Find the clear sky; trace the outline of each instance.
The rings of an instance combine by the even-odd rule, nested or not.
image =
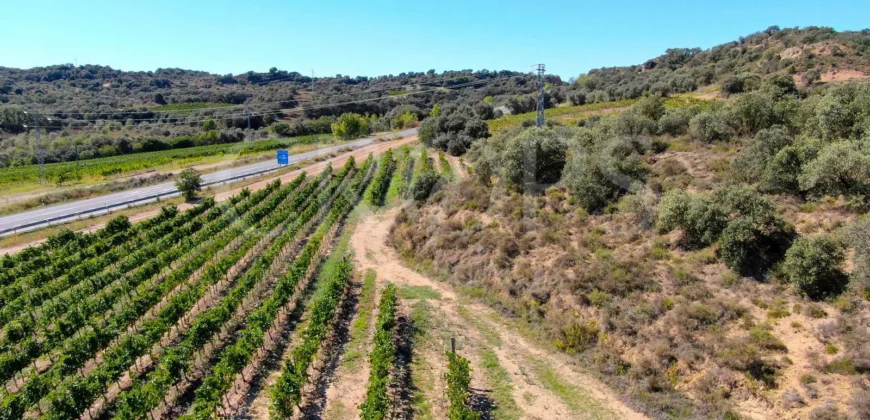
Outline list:
[[[162,0],[140,1],[118,0],[49,0],[29,2],[0,0],[0,66],[24,68],[64,63],[99,64],[125,70],[154,70],[163,66],[236,74],[250,70],[267,71],[270,67],[310,74],[312,69],[320,76],[340,74],[375,76],[410,71],[476,69],[529,71],[534,63],[546,63],[549,72],[568,78],[596,67],[639,64],[671,47],[710,47],[774,25],[783,27],[830,26],[838,30],[859,30],[870,26],[870,1],[802,0],[590,1],[444,0],[440,1],[278,0],[245,1]]]

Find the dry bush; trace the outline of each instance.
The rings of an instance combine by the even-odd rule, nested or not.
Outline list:
[[[806,403],[803,397],[800,392],[794,389],[785,390],[781,395],[782,406],[788,409],[793,409],[803,407]]]
[[[663,160],[657,164],[657,168],[663,176],[670,177],[675,176],[683,174],[687,172],[687,168],[678,160],[669,158]]]
[[[836,404],[831,402],[827,402],[812,410],[807,417],[808,420],[849,420],[847,416],[839,410]]]

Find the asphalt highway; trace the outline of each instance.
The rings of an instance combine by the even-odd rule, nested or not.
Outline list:
[[[138,188],[93,198],[61,204],[0,217],[0,236],[4,236],[27,231],[80,218],[109,213],[130,206],[145,204],[163,198],[179,195],[174,181]],[[277,170],[282,166],[277,163],[277,159],[218,171],[202,175],[203,186],[221,184],[239,180]],[[292,164],[344,149],[356,149],[373,143],[376,138],[367,138],[344,144],[324,148],[289,156],[289,163]],[[380,136],[384,138],[407,137],[416,134],[416,128]]]

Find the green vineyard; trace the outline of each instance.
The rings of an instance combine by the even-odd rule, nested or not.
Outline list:
[[[311,135],[302,137],[210,145],[151,152],[138,153],[71,162],[53,163],[44,165],[46,179],[53,182],[66,178],[97,179],[149,169],[171,164],[178,164],[213,156],[235,155],[242,156],[301,145],[313,143],[316,138],[332,138],[327,135]],[[37,182],[40,178],[39,166],[33,165],[0,168],[0,189],[24,182]]]
[[[330,336],[354,275],[354,266],[344,250],[332,251],[348,216],[365,197],[375,205],[383,205],[395,169],[392,150],[377,159],[373,156],[359,164],[351,157],[338,171],[329,166],[317,176],[303,174],[288,183],[273,182],[256,192],[245,191],[220,204],[208,198],[186,212],[165,206],[156,217],[134,225],[121,216],[91,234],[65,232],[39,245],[0,260],[0,375],[6,386],[0,391],[0,419],[47,418],[125,419],[166,418],[204,419],[233,417],[265,366],[263,360],[278,353],[294,312],[305,309],[312,319],[300,330],[301,338],[281,364],[277,383],[268,389],[274,418],[292,417],[311,381],[312,369]],[[328,256],[339,262],[327,274],[320,272]],[[387,328],[392,312],[384,311],[378,328]],[[388,344],[391,332],[385,330],[379,337],[379,348]],[[395,291],[391,288],[381,305],[388,305],[389,295],[395,308]],[[321,292],[308,300],[309,291],[316,288]],[[390,360],[386,354],[378,359],[379,365]]]

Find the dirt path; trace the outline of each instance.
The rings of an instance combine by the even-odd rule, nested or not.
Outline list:
[[[440,321],[432,325],[435,334],[444,337],[456,334],[473,366],[473,387],[488,388],[481,390],[485,397],[502,403],[500,409],[507,410],[512,399],[518,412],[497,417],[539,419],[574,418],[618,418],[639,419],[646,418],[624,405],[602,384],[572,367],[568,358],[542,349],[532,344],[499,319],[498,314],[484,305],[470,302],[455,293],[450,285],[432,280],[404,266],[395,251],[385,243],[398,208],[384,213],[363,218],[354,231],[351,242],[360,271],[369,268],[376,270],[378,282],[389,280],[400,286],[410,286],[434,291],[440,297],[427,300],[432,308],[431,318]],[[438,351],[415,354],[416,357],[423,357],[437,377],[443,370]],[[443,418],[446,407],[441,401],[430,401],[433,418]],[[434,388],[434,393],[443,393],[443,386]]]
[[[334,375],[331,384],[326,391],[325,396],[326,402],[324,410],[324,418],[332,420],[343,420],[358,419],[358,407],[365,401],[366,387],[370,373],[370,367],[367,362],[374,345],[373,340],[374,328],[379,312],[377,304],[380,298],[380,289],[376,283],[372,288],[370,296],[366,296],[360,300],[360,305],[350,323],[361,326],[356,340],[352,339],[345,349]],[[361,310],[365,306],[367,310]]]
[[[417,136],[397,140],[377,143],[359,148],[336,156],[281,175],[261,180],[245,186],[241,186],[217,193],[214,197],[216,202],[222,202],[237,194],[246,187],[253,192],[260,190],[270,183],[280,178],[283,184],[291,181],[304,171],[314,175],[321,171],[331,162],[334,168],[339,168],[352,156],[359,162],[365,159],[369,153],[380,154],[391,148],[395,149],[405,144],[411,143],[417,140]],[[39,239],[33,241],[11,245],[0,249],[0,255],[8,254],[12,255],[28,247],[37,245],[45,241],[45,239]],[[142,221],[158,214],[159,209],[153,209],[129,216],[131,222]],[[106,223],[99,223],[77,231],[87,233],[100,229]],[[185,210],[193,206],[185,203],[178,206],[180,210]]]

